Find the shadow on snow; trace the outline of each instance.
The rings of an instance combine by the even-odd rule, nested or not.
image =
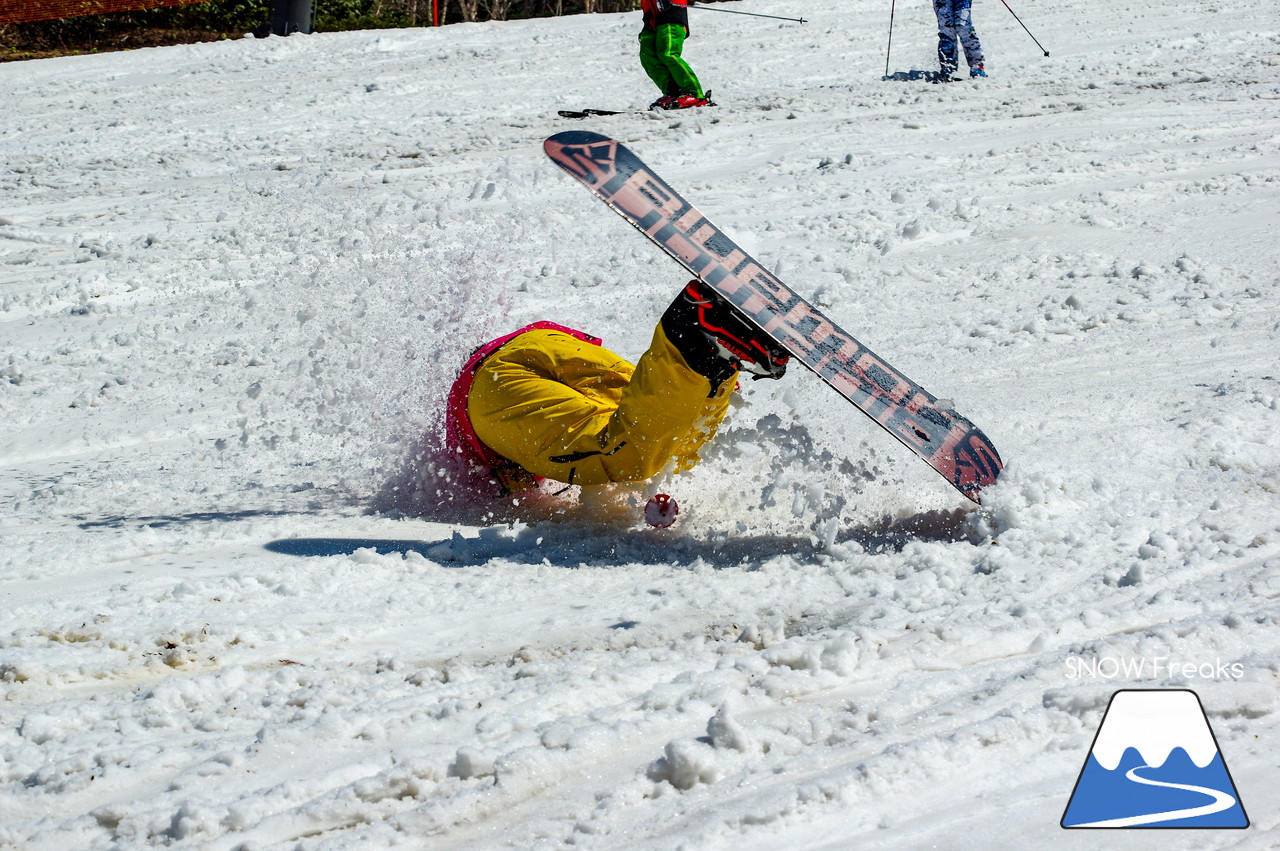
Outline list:
[[[302,557],[349,556],[363,549],[386,555],[413,553],[430,561],[449,567],[475,567],[498,561],[572,568],[587,566],[620,566],[638,563],[659,563],[688,567],[701,564],[716,569],[736,567],[759,569],[777,557],[819,557],[851,543],[872,554],[897,552],[915,541],[962,542],[968,540],[968,509],[929,511],[844,531],[831,546],[824,546],[813,537],[788,535],[712,535],[705,539],[684,538],[670,531],[647,529],[621,531],[613,528],[602,534],[582,525],[490,527],[469,538],[456,532],[448,539],[434,541],[335,537],[278,539],[264,545],[271,552]]]

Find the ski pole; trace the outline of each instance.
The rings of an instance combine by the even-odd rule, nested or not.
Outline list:
[[[802,18],[795,18],[734,10],[714,8],[703,5],[696,5],[691,1],[687,7],[710,11],[751,16],[774,19],[802,23],[806,23],[806,20]]]
[[[1035,37],[1005,0],[1000,0],[1003,4],[1010,12],[1022,27],[1042,51],[1045,57],[1049,57],[1050,55],[1049,51],[1045,49]]]
[[[891,0],[891,12],[889,28],[888,43],[886,54],[885,79],[889,76],[890,59],[895,10],[896,6],[896,0]]]

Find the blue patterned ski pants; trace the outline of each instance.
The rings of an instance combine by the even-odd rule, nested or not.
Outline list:
[[[933,0],[939,30],[938,56],[941,68],[944,73],[954,72],[958,67],[958,46],[963,45],[966,61],[970,68],[981,66],[984,60],[980,41],[971,21],[971,0]]]

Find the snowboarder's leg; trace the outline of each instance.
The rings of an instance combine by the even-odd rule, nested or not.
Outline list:
[[[468,399],[468,413],[477,437],[488,447],[536,475],[573,484],[592,485],[649,479],[673,462],[676,469],[687,469],[697,463],[697,450],[711,437],[725,414],[734,382],[728,381],[713,389],[708,379],[689,368],[659,324],[649,348],[635,367],[609,351],[555,331],[531,331],[511,341],[487,358],[478,371]]]
[[[686,36],[684,28],[677,24],[663,24],[656,27],[654,50],[669,74],[677,94],[692,95],[698,99],[703,99],[705,95],[698,77],[682,57],[682,51]]]
[[[641,32],[639,37],[641,65],[649,77],[664,95],[676,96],[680,93],[675,86],[669,68],[659,55],[656,48],[656,32],[647,30]]]
[[[941,72],[945,77],[957,71],[959,58],[959,48],[957,38],[957,26],[955,0],[934,0],[934,8],[937,19],[938,29],[938,58]]]

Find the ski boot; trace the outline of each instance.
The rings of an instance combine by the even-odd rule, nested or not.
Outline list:
[[[983,65],[979,64],[970,68],[970,77],[973,78],[981,77],[983,78],[987,77]]]
[[[781,378],[785,373],[791,355],[768,334],[751,323],[726,300],[707,285],[696,279],[691,280],[663,314],[660,323],[668,338],[679,351],[690,368],[707,378],[711,383],[713,392],[737,371],[745,371],[757,378]]]
[[[932,82],[943,83],[955,82],[958,78],[955,75],[958,67],[947,64],[943,64],[940,68],[936,75],[932,78]]]
[[[673,109],[683,109],[708,106],[716,106],[709,98],[709,92],[704,96],[700,97],[693,94],[682,94],[676,97],[673,105],[666,108]]]
[[[675,104],[678,96],[674,95],[664,95],[651,104],[649,109],[654,110],[663,110],[675,108]]]

